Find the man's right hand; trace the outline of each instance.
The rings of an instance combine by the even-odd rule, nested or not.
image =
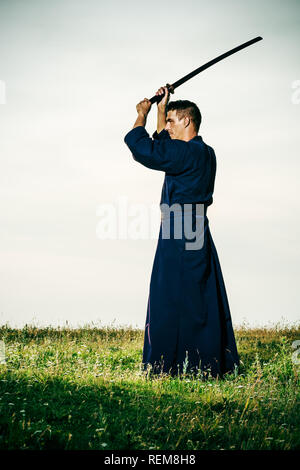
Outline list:
[[[160,87],[156,93],[156,95],[164,95],[162,99],[159,103],[157,103],[158,110],[164,113],[165,113],[166,107],[168,103],[170,95],[168,88],[166,86],[164,87]]]

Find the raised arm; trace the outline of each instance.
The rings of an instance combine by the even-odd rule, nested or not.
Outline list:
[[[160,102],[157,105],[157,133],[159,134],[166,126],[166,110],[168,102],[169,102],[170,94],[169,90],[167,86],[163,87],[160,87],[156,93],[156,95],[164,95]],[[136,105],[137,113],[138,111],[138,116],[134,124],[133,128],[140,126],[145,127],[147,119],[148,114],[151,108],[151,101],[146,98]],[[171,92],[174,93],[174,92],[171,88]]]
[[[152,140],[143,126],[137,126],[137,127],[128,132],[124,138],[125,142],[131,151],[133,156],[134,160],[151,169],[162,171],[174,174],[178,174],[188,169],[189,168],[188,147],[188,143],[180,140],[170,139],[166,130],[161,131],[158,138]]]
[[[166,109],[169,99],[169,92],[167,87],[161,87],[156,93],[156,95],[164,95],[163,99],[157,104],[157,132],[158,134],[165,128],[166,124]]]
[[[141,126],[145,127],[147,119],[147,117],[152,105],[150,101],[146,98],[143,99],[145,100],[143,100],[136,105],[136,109],[138,113],[138,116],[134,124],[133,129],[139,126]]]

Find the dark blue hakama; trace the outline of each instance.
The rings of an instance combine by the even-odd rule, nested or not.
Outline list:
[[[134,159],[148,168],[166,172],[160,202],[178,209],[168,214],[163,212],[150,282],[145,329],[143,355],[143,371],[150,365],[153,373],[169,373],[173,376],[185,372],[189,373],[210,372],[213,377],[222,376],[239,366],[239,360],[224,281],[218,256],[210,231],[207,215],[207,207],[212,204],[216,167],[216,158],[213,149],[205,143],[199,135],[187,142],[170,138],[167,131],[153,134],[154,139],[150,138],[144,127],[140,126],[131,130],[125,137],[125,141],[132,153]],[[184,211],[188,208],[192,216],[192,226],[195,231],[197,218],[196,203],[203,203],[204,211],[201,221],[202,225],[203,247],[196,250],[186,250],[186,242],[192,242],[184,233]],[[182,237],[177,239],[174,235],[175,223],[182,226]],[[163,238],[163,227],[167,222],[170,227],[170,238]]]

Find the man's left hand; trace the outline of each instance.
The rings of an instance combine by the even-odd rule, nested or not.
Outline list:
[[[143,116],[147,116],[151,108],[152,104],[150,100],[146,98],[143,99],[145,100],[143,100],[136,105],[136,107],[138,114]]]

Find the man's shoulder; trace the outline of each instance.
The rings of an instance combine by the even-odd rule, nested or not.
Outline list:
[[[189,160],[192,168],[197,169],[200,167],[202,168],[203,165],[210,164],[216,165],[216,158],[215,153],[213,147],[209,145],[203,140],[201,136],[197,136],[197,137],[187,142],[189,150],[188,155],[189,153]]]
[[[168,132],[164,129],[162,129],[158,134],[157,129],[152,135],[153,139],[158,140],[162,140],[166,139],[171,140],[171,139]]]
[[[214,156],[215,156],[215,152],[213,147],[205,142],[201,137],[202,146],[204,150],[208,151],[208,153],[213,155]]]
[[[198,135],[195,137],[186,143],[189,144],[190,148],[194,150],[195,151],[204,151],[209,150],[209,151],[214,153],[214,151],[213,147],[208,144],[203,140],[201,136]]]

